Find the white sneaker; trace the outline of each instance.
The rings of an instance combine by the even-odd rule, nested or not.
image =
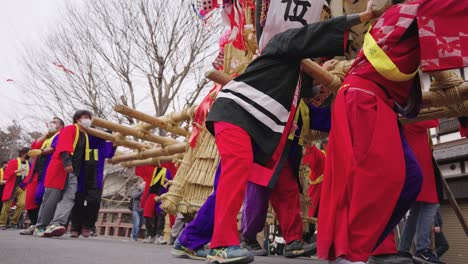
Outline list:
[[[141,242],[143,243],[154,243],[155,242],[155,238],[153,237],[148,237]]]
[[[164,238],[162,236],[158,236],[158,238],[156,240],[156,244],[161,245],[166,245],[167,243],[166,239],[165,241]]]

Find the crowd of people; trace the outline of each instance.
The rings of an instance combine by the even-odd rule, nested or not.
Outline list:
[[[251,263],[255,257],[276,254],[291,258],[316,255],[321,259],[340,264],[364,263],[377,264],[444,263],[439,259],[448,249],[448,243],[443,235],[439,204],[441,198],[440,173],[433,157],[429,129],[438,126],[437,119],[402,125],[398,122],[398,115],[410,118],[416,116],[421,106],[421,89],[417,72],[421,64],[433,70],[438,68],[428,64],[434,55],[422,47],[418,30],[423,17],[440,26],[437,33],[445,37],[460,29],[444,25],[444,17],[459,18],[459,10],[466,10],[467,4],[457,0],[437,1],[414,0],[410,1],[394,1],[366,34],[363,49],[359,52],[332,104],[310,100],[321,93],[317,83],[301,71],[301,60],[309,58],[330,58],[343,55],[350,27],[377,18],[370,1],[365,12],[335,18],[287,30],[274,36],[245,71],[221,89],[206,118],[206,128],[213,134],[221,159],[214,178],[214,190],[189,224],[181,215],[171,216],[171,253],[174,257],[206,260],[210,263]],[[24,207],[33,226],[20,234],[42,237],[62,236],[71,217],[71,237],[88,237],[95,223],[101,197],[104,160],[115,154],[113,144],[88,135],[84,129],[91,125],[92,113],[78,110],[73,117],[74,124],[67,126],[58,117],[52,120],[47,134],[33,143],[31,147],[21,149],[17,158],[10,160],[2,174],[3,207],[0,219],[0,227],[5,230],[11,205],[16,202],[16,211],[9,220],[9,225],[16,225]],[[134,171],[143,181],[132,191],[130,207],[133,218],[132,240],[138,241],[139,231],[144,223],[146,230],[145,243],[167,244],[163,237],[166,215],[158,206],[161,195],[166,191],[165,182],[175,176],[177,169],[171,162],[155,166],[139,166]],[[312,205],[307,216],[317,218],[316,242],[303,238],[300,192],[308,192]],[[256,235],[264,230],[269,204],[274,209],[279,225],[278,231],[259,243]],[[311,129],[330,133],[327,144],[306,147],[304,136]],[[299,179],[300,165],[309,167],[309,189],[304,191]],[[397,246],[394,230],[403,218],[405,223]],[[452,60],[447,67],[464,68],[463,60]],[[328,70],[336,66],[336,61],[330,60],[321,66]],[[467,136],[466,119],[461,119],[461,134]],[[435,234],[437,250],[431,248],[431,232]],[[242,207],[242,217],[239,234],[237,216]]]
[[[25,208],[30,222],[29,228],[20,231],[20,235],[33,235],[39,237],[59,237],[65,234],[67,225],[71,222],[71,237],[89,237],[94,228],[101,202],[105,159],[113,156],[115,152],[115,146],[110,142],[87,134],[86,129],[91,126],[92,113],[85,110],[79,110],[72,116],[73,124],[65,126],[63,119],[55,117],[48,123],[48,132],[33,142],[30,147],[24,147],[19,150],[17,157],[5,163],[1,176],[2,200],[3,204],[0,217],[0,226],[2,230],[19,227],[19,221]],[[14,213],[10,212],[14,203]]]

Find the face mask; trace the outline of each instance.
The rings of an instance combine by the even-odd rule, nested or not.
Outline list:
[[[57,131],[57,129],[54,124],[49,124],[48,128],[48,132],[51,133],[53,133]]]
[[[91,126],[92,122],[90,119],[80,119],[80,123],[83,127],[88,128]]]

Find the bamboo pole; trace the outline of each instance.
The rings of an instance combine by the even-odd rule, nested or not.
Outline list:
[[[123,105],[114,105],[114,111],[122,114],[139,120],[145,122],[145,124],[143,124],[143,128],[149,130],[153,129],[157,127],[165,130],[174,134],[186,137],[190,135],[190,132],[185,130],[170,122],[171,120],[165,117],[160,118],[154,117],[145,113],[136,110],[127,106]]]
[[[416,122],[435,119],[454,117],[458,117],[463,116],[468,114],[468,112],[462,112],[446,107],[437,107],[431,108],[433,107],[429,108],[426,108],[421,110],[420,115],[419,113],[417,117],[411,119],[401,118],[399,119],[402,124],[414,123]]]
[[[146,149],[149,147],[148,146],[142,143],[125,139],[121,139],[116,136],[109,133],[104,132],[97,129],[91,127],[86,129],[87,133],[96,137],[113,142],[116,145],[128,147],[134,149],[143,150],[141,149]]]
[[[187,147],[187,143],[177,143],[165,147],[150,149],[139,152],[132,153],[115,156],[108,161],[112,164],[115,164],[127,161],[144,159],[161,156],[167,156],[185,152]]]
[[[158,136],[153,134],[130,127],[114,123],[100,118],[94,117],[93,120],[93,125],[109,129],[113,131],[119,132],[123,134],[133,136],[145,140],[161,144],[165,146],[168,145],[177,143],[177,141],[173,139],[165,137]]]
[[[179,153],[174,155],[169,156],[165,156],[155,157],[143,160],[136,160],[124,162],[121,165],[125,167],[132,167],[148,165],[157,165],[163,162],[169,162],[171,161],[183,159],[184,155],[183,153]]]

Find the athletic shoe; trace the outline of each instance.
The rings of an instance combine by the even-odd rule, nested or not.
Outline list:
[[[71,231],[71,233],[70,237],[73,238],[78,238],[80,235],[81,234],[77,231]]]
[[[242,240],[240,246],[243,248],[248,250],[253,253],[254,256],[267,256],[267,251],[261,247],[257,240],[256,240],[252,242],[244,240]]]
[[[43,227],[36,227],[34,231],[33,236],[38,237],[45,237],[44,231],[45,233],[45,228]]]
[[[171,255],[174,257],[179,258],[187,258],[195,260],[205,260],[207,256],[207,251],[203,248],[201,248],[197,250],[192,250],[184,246],[177,240],[176,240],[173,247],[171,251]]]
[[[141,242],[143,243],[154,243],[155,242],[155,238],[153,237],[148,237]]]
[[[242,248],[239,246],[230,246],[228,247],[223,247],[214,249],[210,249],[210,250],[207,256],[207,263],[214,264],[230,263],[231,264],[245,264],[250,263],[254,261],[254,255],[246,249]]]
[[[90,230],[86,228],[83,228],[81,231],[81,235],[85,238],[89,238],[90,234]]]
[[[284,256],[288,258],[292,258],[304,256],[310,256],[315,254],[317,250],[316,243],[308,244],[300,240],[295,240],[289,244],[286,245],[284,251]]]
[[[66,231],[65,227],[57,224],[52,224],[48,226],[45,231],[44,234],[46,237],[61,237]]]
[[[35,230],[35,225],[31,225],[28,229],[25,229],[20,231],[20,235],[33,235]]]
[[[5,225],[2,225],[1,227],[0,225],[0,229],[3,230],[7,230],[8,228],[9,227]]]
[[[439,260],[437,256],[433,254],[433,252],[429,249],[423,249],[425,250],[418,251],[414,257],[413,258],[414,262],[424,264],[445,264],[445,263]]]
[[[387,254],[389,255],[385,255],[371,256],[369,259],[367,263],[370,264],[414,264],[412,258],[407,256],[403,256],[402,254]]]
[[[161,245],[166,245],[167,243],[166,239],[165,241],[164,238],[162,236],[158,236],[155,242],[156,244]]]

